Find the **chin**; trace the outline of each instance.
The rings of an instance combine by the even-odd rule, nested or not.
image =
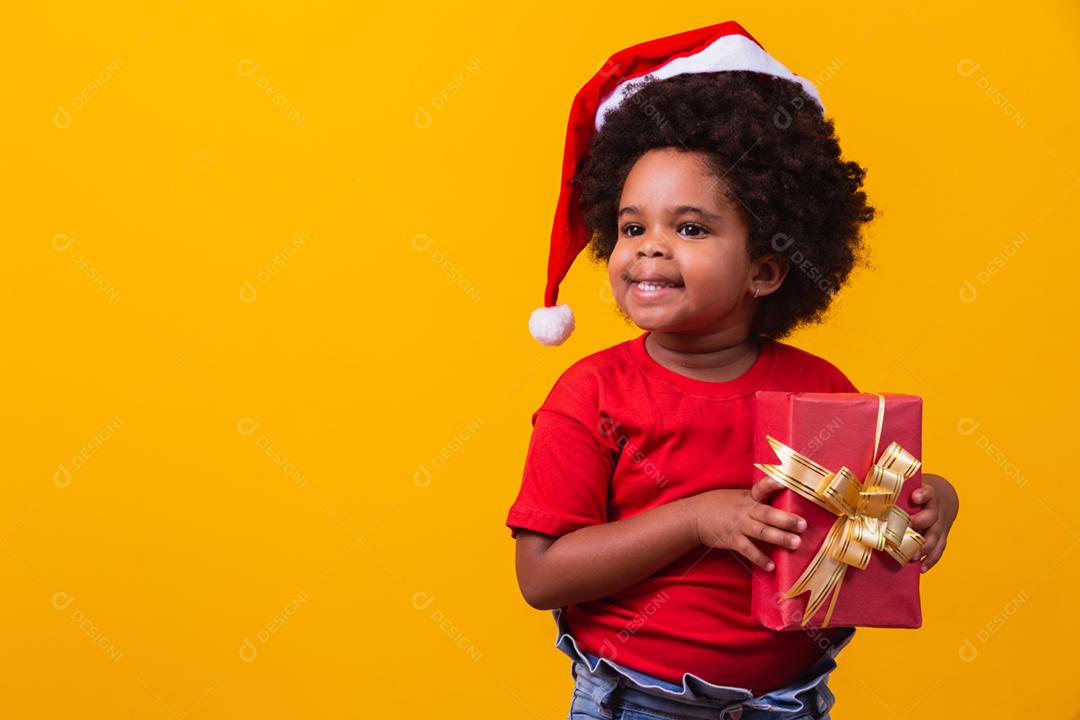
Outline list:
[[[629,315],[634,324],[643,330],[656,333],[671,333],[698,334],[708,327],[708,324],[693,319],[650,316],[639,314],[637,316]]]
[[[672,332],[678,329],[675,323],[653,317],[646,317],[636,316],[629,314],[628,316],[641,330],[653,332]]]

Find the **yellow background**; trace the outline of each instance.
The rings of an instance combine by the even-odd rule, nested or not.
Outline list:
[[[861,630],[832,677],[837,718],[1076,717],[1078,491],[1059,444],[1074,445],[1068,403],[1075,400],[1076,185],[1080,172],[1075,110],[1080,14],[1073,2],[1033,3],[998,13],[977,2],[593,4],[548,0],[486,5],[296,3],[233,7],[197,0],[118,5],[19,3],[4,22],[0,202],[4,242],[3,499],[0,505],[0,579],[3,589],[0,715],[13,718],[446,717],[565,718],[571,691],[569,660],[555,649],[552,617],[528,607],[518,593],[505,514],[517,490],[533,413],[560,372],[579,357],[636,335],[606,302],[604,269],[579,261],[561,291],[577,312],[579,330],[561,348],[542,348],[526,334],[527,314],[540,303],[568,109],[574,93],[610,54],[633,43],[735,18],[794,71],[816,80],[847,155],[868,167],[867,189],[882,214],[869,231],[875,270],[858,272],[826,323],[787,339],[838,364],[862,389],[918,393],[926,398],[924,465],[957,485],[963,506],[943,562],[924,579],[925,627],[918,631]]]

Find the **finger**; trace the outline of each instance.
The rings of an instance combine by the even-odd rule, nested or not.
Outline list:
[[[935,532],[927,535],[924,543],[914,557],[912,561],[921,561],[933,552],[940,540],[940,534]]]
[[[800,542],[800,537],[795,534],[789,533],[772,526],[753,519],[748,519],[744,527],[744,531],[747,536],[755,539],[793,549],[799,546]]]
[[[773,564],[765,554],[752,542],[744,536],[738,542],[737,540],[735,549],[755,565],[767,571],[773,571]]]
[[[912,502],[919,504],[925,504],[934,498],[935,492],[933,486],[924,483],[914,491],[911,497]]]
[[[770,495],[784,486],[770,476],[766,476],[751,487],[751,497],[757,502],[762,502]]]
[[[806,527],[805,519],[799,516],[764,504],[756,503],[751,508],[750,514],[752,518],[775,527],[795,532],[802,532]]]
[[[946,542],[943,538],[940,543],[936,544],[932,551],[927,556],[924,560],[921,568],[921,572],[925,573],[937,564],[941,558],[946,546]]]
[[[917,531],[922,531],[933,526],[937,522],[939,514],[936,507],[929,507],[917,513],[911,517],[910,526]]]

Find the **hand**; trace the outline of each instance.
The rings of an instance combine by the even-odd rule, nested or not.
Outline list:
[[[924,473],[922,477],[923,485],[912,493],[912,502],[925,507],[913,515],[911,521],[911,527],[925,537],[926,541],[920,552],[911,562],[922,561],[921,572],[925,573],[939,561],[945,549],[949,531],[958,513],[959,503],[956,491],[945,478]]]
[[[798,547],[801,539],[798,534],[806,528],[806,521],[799,516],[774,508],[762,502],[774,491],[783,487],[774,480],[767,477],[755,483],[751,490],[735,489],[724,489],[709,491],[687,498],[690,503],[697,536],[700,543],[710,547],[731,549],[741,554],[756,565],[768,571],[773,571],[773,564],[753,541],[760,540],[792,549]]]

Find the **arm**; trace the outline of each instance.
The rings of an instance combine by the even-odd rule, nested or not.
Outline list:
[[[614,594],[648,577],[699,545],[692,515],[684,500],[678,500],[617,521],[584,527],[557,538],[553,536],[520,529],[516,545],[516,569],[519,586],[527,602],[535,608],[545,610],[587,601]]]
[[[516,547],[516,567],[519,586],[527,602],[536,609],[552,609],[612,595],[641,581],[700,545],[735,550],[763,569],[772,571],[772,563],[750,538],[796,548],[799,540],[796,534],[805,528],[805,520],[762,503],[768,494],[782,487],[769,478],[757,482],[751,490],[722,489],[710,491],[662,505],[617,521],[583,527],[559,537],[519,529]]]

